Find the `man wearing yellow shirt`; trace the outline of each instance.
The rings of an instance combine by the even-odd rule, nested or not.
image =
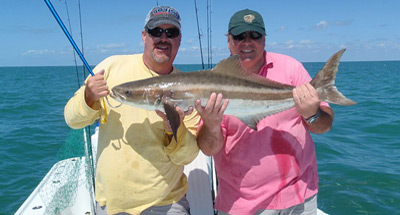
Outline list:
[[[157,6],[148,13],[142,35],[144,46],[144,54],[110,56],[94,68],[96,75],[88,78],[85,83],[68,102],[65,108],[65,119],[68,125],[73,128],[81,128],[92,124],[96,120],[107,115],[107,123],[100,123],[97,154],[96,187],[97,214],[189,214],[189,205],[185,195],[188,188],[187,178],[183,173],[183,167],[195,159],[199,151],[196,140],[196,130],[200,119],[195,110],[184,113],[178,106],[176,109],[181,117],[181,123],[177,132],[177,139],[173,138],[164,113],[140,109],[126,105],[116,108],[104,107],[100,100],[109,94],[111,89],[115,86],[126,82],[179,72],[172,64],[176,56],[181,41],[180,24],[180,15],[175,9],[167,6]],[[115,101],[109,100],[114,105],[118,105]]]

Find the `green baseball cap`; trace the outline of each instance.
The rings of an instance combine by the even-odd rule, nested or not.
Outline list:
[[[259,33],[263,35],[266,35],[265,30],[265,28],[262,16],[257,12],[249,9],[245,9],[237,12],[231,17],[229,24],[229,32],[233,35],[238,35],[244,32],[250,31],[254,31]]]

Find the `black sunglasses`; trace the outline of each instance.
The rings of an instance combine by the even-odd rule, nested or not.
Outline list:
[[[180,30],[176,28],[172,28],[164,29],[157,27],[153,29],[146,28],[148,33],[153,37],[161,37],[164,32],[168,38],[175,38],[179,36],[180,34]]]
[[[262,34],[259,33],[254,31],[248,31],[249,33],[250,39],[254,40],[258,40],[262,38]],[[245,39],[247,34],[247,32],[244,32],[238,35],[233,35],[231,34],[234,40],[239,41],[241,41]]]

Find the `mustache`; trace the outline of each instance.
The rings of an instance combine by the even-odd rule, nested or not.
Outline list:
[[[162,45],[172,46],[172,44],[168,42],[162,41],[155,43],[155,46]]]

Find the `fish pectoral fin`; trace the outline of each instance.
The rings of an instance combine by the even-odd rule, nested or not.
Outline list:
[[[289,109],[293,107],[294,106],[285,106],[285,107],[274,109],[270,111],[265,111],[265,112],[249,114],[239,115],[235,116],[239,119],[245,124],[249,127],[255,130],[257,130],[257,126],[258,122],[265,118],[265,117],[273,115],[278,113]]]
[[[260,114],[246,115],[240,115],[236,117],[239,119],[245,124],[252,129],[257,131],[257,126],[258,122],[262,120],[264,118],[272,114],[270,113],[258,113]]]
[[[179,114],[176,110],[174,106],[168,103],[164,103],[164,108],[166,115],[167,118],[171,129],[173,133],[173,135],[176,141],[177,141],[177,131],[180,125],[180,119]]]
[[[254,118],[251,116],[245,115],[247,116],[236,116],[237,118],[249,127],[253,129],[253,130],[257,130],[257,125],[259,121],[258,119],[258,121]]]

